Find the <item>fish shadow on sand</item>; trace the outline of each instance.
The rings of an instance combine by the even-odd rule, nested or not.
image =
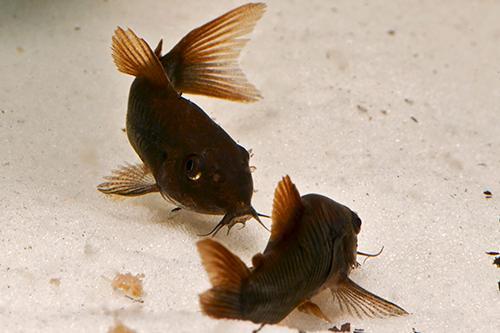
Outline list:
[[[200,214],[184,209],[173,211],[176,207],[162,199],[159,195],[146,195],[148,196],[126,199],[133,205],[146,208],[152,213],[148,223],[158,224],[188,234],[193,241],[193,251],[195,251],[194,246],[195,242],[204,238],[204,235],[211,231],[216,224],[222,219],[222,215],[208,215]],[[239,225],[235,226],[227,236],[227,227],[222,230],[215,238],[237,249],[241,248],[241,244],[255,244],[248,250],[255,252],[260,251],[256,244],[257,243],[256,236],[252,233],[248,232],[250,225],[255,224],[255,228],[262,229],[255,220],[247,221],[247,226],[241,230]],[[267,231],[263,230],[258,230],[259,235],[258,240],[265,240],[269,235]],[[259,236],[262,231],[264,237]]]

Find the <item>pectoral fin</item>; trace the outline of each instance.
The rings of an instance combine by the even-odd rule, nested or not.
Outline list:
[[[409,314],[405,310],[395,304],[388,301],[362,288],[351,280],[347,278],[333,289],[333,287],[331,290],[333,297],[338,300],[341,311],[346,312],[346,311],[351,315],[356,315],[358,318],[367,317],[371,318],[376,317],[380,318],[390,316],[401,316]]]
[[[331,321],[321,310],[318,305],[308,300],[307,300],[297,307],[297,309],[301,312],[314,316],[326,322],[331,323]]]
[[[112,171],[112,175],[105,177],[106,182],[101,183],[97,187],[98,190],[106,194],[110,194],[124,196],[138,196],[153,192],[158,192],[159,190],[155,179],[147,166],[143,164],[132,165],[128,164],[127,165]]]

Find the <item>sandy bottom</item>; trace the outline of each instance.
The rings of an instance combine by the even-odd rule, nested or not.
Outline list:
[[[491,1],[268,1],[268,10],[242,56],[242,65],[250,80],[263,92],[264,100],[248,105],[190,96],[245,147],[254,149],[255,208],[270,214],[274,187],[282,175],[290,174],[302,194],[319,192],[349,206],[364,219],[359,241],[361,251],[373,252],[385,245],[382,256],[365,262],[351,277],[363,287],[404,307],[412,314],[404,318],[359,320],[340,313],[326,292],[315,299],[339,326],[346,322],[365,332],[492,332],[500,330],[499,270],[485,251],[500,251],[500,47],[499,2]],[[193,28],[242,3],[238,1],[0,1],[0,331],[8,332],[106,332],[118,320],[138,332],[249,332],[257,326],[250,323],[212,320],[200,314],[197,295],[210,286],[194,246],[199,234],[210,230],[218,219],[183,211],[171,213],[172,207],[156,195],[121,201],[108,200],[94,188],[107,173],[120,164],[138,161],[123,131],[130,78],[117,72],[110,57],[110,38],[117,24],[132,28],[153,45],[162,37],[167,49]],[[249,263],[251,256],[264,248],[269,234],[253,221],[244,229],[216,237]],[[117,273],[145,274],[143,303],[132,300],[113,290],[110,282]],[[306,315],[293,312],[283,325],[314,331],[332,327]],[[262,332],[288,332],[284,326],[265,327]]]

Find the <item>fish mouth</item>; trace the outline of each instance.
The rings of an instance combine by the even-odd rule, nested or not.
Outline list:
[[[198,235],[203,237],[210,236],[214,237],[224,226],[228,226],[227,234],[229,234],[231,228],[237,224],[242,224],[244,228],[246,222],[250,219],[253,218],[265,229],[270,232],[270,231],[263,223],[259,218],[262,217],[270,218],[270,216],[263,214],[257,212],[252,206],[242,211],[232,212],[226,213],[222,219],[209,233],[200,235]]]

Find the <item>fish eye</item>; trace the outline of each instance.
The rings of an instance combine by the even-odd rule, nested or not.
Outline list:
[[[200,158],[196,155],[191,155],[186,159],[184,167],[186,175],[190,180],[196,180],[200,179],[202,174],[201,169],[201,163]]]

